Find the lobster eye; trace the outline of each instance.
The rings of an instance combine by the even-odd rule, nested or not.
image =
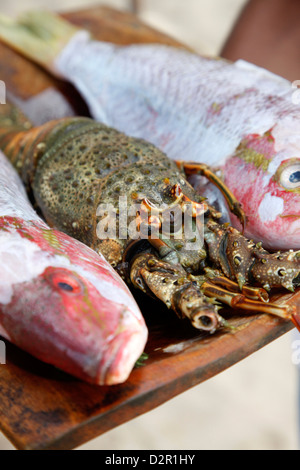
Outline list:
[[[285,269],[282,268],[278,270],[278,274],[280,277],[284,277],[286,274],[286,273]]]
[[[294,163],[290,165],[285,167],[282,171],[280,177],[280,184],[284,187],[289,190],[294,190],[300,188],[300,160],[299,163]]]

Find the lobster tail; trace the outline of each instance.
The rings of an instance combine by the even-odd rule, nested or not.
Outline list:
[[[27,155],[23,151],[26,141],[33,131],[33,128],[31,123],[16,106],[10,103],[1,105],[0,110],[0,148],[6,155],[19,172],[21,174],[24,167]]]
[[[53,127],[53,123],[48,123],[42,126],[34,128],[29,120],[12,104],[9,103],[0,107],[0,148],[11,162],[20,175],[24,183],[28,185],[32,180],[38,157],[42,154],[46,147],[44,143],[44,136],[49,134],[50,129]]]
[[[0,108],[0,135],[5,136],[5,131],[9,128],[13,126],[21,131],[25,131],[31,128],[32,124],[19,108],[9,102],[6,104],[2,104]]]
[[[78,118],[54,120],[34,128],[32,124],[16,106],[11,103],[0,106],[0,148],[18,171],[24,183],[29,186],[33,181],[37,166],[42,157],[53,145],[55,141],[59,141],[60,135],[64,135],[68,130],[71,131],[81,125],[82,119],[86,124],[87,118]]]

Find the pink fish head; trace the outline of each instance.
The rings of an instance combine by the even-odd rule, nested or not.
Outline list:
[[[265,248],[274,249],[300,249],[300,135],[296,137],[292,130],[280,125],[262,134],[252,134],[245,137],[240,144],[233,156],[226,161],[224,168],[225,183],[229,186],[237,198],[242,204],[247,217],[247,222],[245,234],[256,241],[262,241]],[[232,221],[235,226],[241,228],[235,216],[232,216]]]
[[[63,370],[83,380],[102,385],[110,385],[123,382],[127,379],[136,361],[143,351],[147,338],[147,329],[139,309],[126,285],[105,260],[92,250],[75,240],[38,222],[26,222],[8,217],[0,219],[0,260],[2,268],[0,275],[0,332],[11,341],[34,356]]]

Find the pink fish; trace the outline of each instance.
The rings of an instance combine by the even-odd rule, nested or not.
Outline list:
[[[124,382],[142,353],[147,339],[147,329],[140,311],[128,288],[105,259],[83,244],[56,230],[50,229],[37,215],[28,202],[19,177],[4,155],[0,152],[0,334],[19,347],[41,360],[51,364],[83,380],[101,385],[109,385]]]
[[[225,183],[236,193],[247,215],[247,235],[256,239],[263,228],[266,232],[268,239],[266,245],[280,249],[298,247],[300,243],[300,159],[287,156],[285,147],[282,152],[276,152],[275,131],[270,130],[263,135],[252,134],[247,136],[233,156],[227,159],[224,168]],[[244,171],[248,176],[248,184],[242,185],[239,181],[243,182]],[[248,157],[253,151],[253,161],[248,161]],[[277,168],[271,177],[272,168]],[[234,225],[239,226],[237,218]],[[260,155],[265,157],[260,160]],[[297,155],[297,149],[294,154]]]
[[[293,98],[295,91],[290,82],[263,69],[242,61],[232,63],[219,59],[205,58],[191,52],[161,45],[143,45],[121,46],[92,40],[87,31],[80,30],[49,12],[31,12],[22,17],[19,22],[5,19],[0,20],[0,35],[5,41],[55,74],[72,82],[84,97],[94,118],[133,136],[143,138],[153,143],[173,159],[202,162],[218,168],[223,174],[225,182],[243,204],[248,219],[246,234],[270,249],[300,249],[300,107]],[[240,228],[233,215],[232,222]]]

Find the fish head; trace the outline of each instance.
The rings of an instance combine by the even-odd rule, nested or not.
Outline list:
[[[34,356],[63,370],[83,380],[101,385],[110,385],[125,381],[143,351],[147,337],[147,330],[142,316],[128,288],[103,258],[80,243],[56,231],[52,237],[56,245],[55,251],[46,245],[49,239],[49,232],[46,240],[44,236],[36,237],[37,232],[42,233],[36,226],[25,231],[23,222],[22,229],[22,236],[6,227],[6,231],[1,233],[0,261],[4,268],[1,273],[0,304],[0,320],[1,330],[8,339]],[[72,258],[76,251],[76,259]]]
[[[244,138],[234,154],[226,162],[224,168],[224,176],[225,182],[230,188],[243,206],[247,219],[245,235],[257,242],[261,241],[266,249],[300,249],[300,133],[296,136],[292,128],[282,126],[273,128],[262,134],[252,134]],[[241,228],[235,216],[231,216],[232,222],[237,228]]]

